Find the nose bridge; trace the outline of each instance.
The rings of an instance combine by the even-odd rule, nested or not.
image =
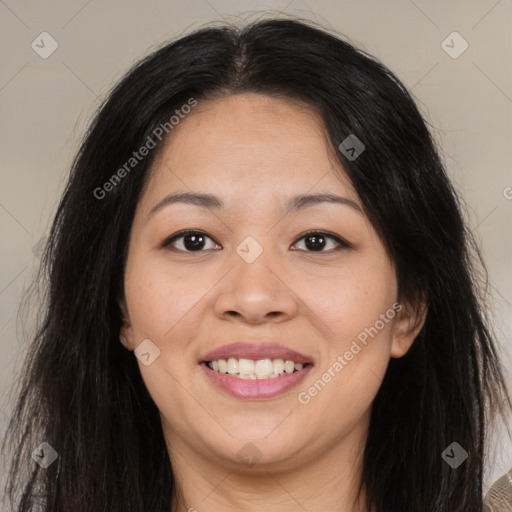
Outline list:
[[[294,295],[288,285],[283,281],[280,261],[276,261],[277,252],[269,246],[265,247],[257,240],[255,236],[249,235],[239,243],[232,255],[232,270],[229,274],[227,285],[217,298],[216,303],[216,313],[220,315],[232,314],[236,313],[249,321],[257,322],[270,318],[294,315],[296,308],[296,303]]]
[[[278,262],[276,260],[276,252],[270,245],[269,237],[266,237],[265,246],[257,240],[255,236],[249,235],[240,242],[236,248],[233,258],[234,270],[232,278],[234,281],[234,287],[242,290],[246,293],[263,294],[275,296],[275,290],[281,286],[277,277]],[[261,240],[263,235],[257,236]]]

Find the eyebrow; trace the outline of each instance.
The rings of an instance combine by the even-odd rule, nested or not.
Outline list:
[[[172,204],[181,203],[194,205],[206,208],[211,211],[216,210],[220,210],[224,208],[224,202],[217,196],[206,193],[194,193],[184,192],[182,193],[173,193],[169,194],[152,207],[147,217],[147,221],[158,211]],[[348,206],[362,214],[363,212],[360,206],[351,199],[337,195],[328,193],[320,193],[316,194],[302,194],[294,196],[287,202],[282,212],[285,215],[296,212],[321,203],[333,203]]]

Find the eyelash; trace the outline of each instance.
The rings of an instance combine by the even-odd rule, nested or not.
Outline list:
[[[293,245],[297,244],[299,241],[312,235],[321,235],[334,241],[339,244],[337,247],[328,251],[320,250],[322,251],[314,251],[302,250],[300,251],[316,254],[314,253],[323,254],[332,254],[344,249],[351,248],[350,244],[338,236],[326,231],[311,230],[302,234]],[[212,237],[208,236],[205,232],[198,230],[183,230],[165,239],[161,245],[162,248],[190,254],[195,253],[205,252],[204,248],[197,251],[192,251],[173,248],[168,247],[176,240],[184,237],[190,234],[201,235],[213,241],[218,245]]]

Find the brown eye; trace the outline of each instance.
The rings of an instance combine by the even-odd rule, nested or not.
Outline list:
[[[189,230],[188,231],[184,231],[177,234],[173,235],[162,244],[162,247],[167,247],[172,246],[174,249],[185,252],[200,252],[205,249],[211,249],[216,247],[206,247],[208,244],[208,240],[214,242],[211,238],[202,232]],[[215,242],[213,246],[219,247]]]
[[[304,240],[305,249],[300,249],[309,252],[334,252],[349,247],[349,244],[337,236],[332,234],[320,231],[311,231],[302,236],[298,241]],[[326,248],[327,246],[327,250],[323,250]]]

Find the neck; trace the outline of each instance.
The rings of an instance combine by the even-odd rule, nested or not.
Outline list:
[[[262,510],[278,510],[282,512],[295,512],[299,510],[335,510],[339,512],[367,512],[365,486],[359,491],[362,468],[362,460],[367,431],[358,425],[341,442],[337,439],[321,453],[299,464],[292,466],[289,460],[250,467],[242,467],[233,461],[228,461],[213,457],[211,451],[199,450],[182,442],[176,437],[170,435],[168,440],[177,488],[177,494],[172,503],[171,512],[240,512],[254,512]]]

